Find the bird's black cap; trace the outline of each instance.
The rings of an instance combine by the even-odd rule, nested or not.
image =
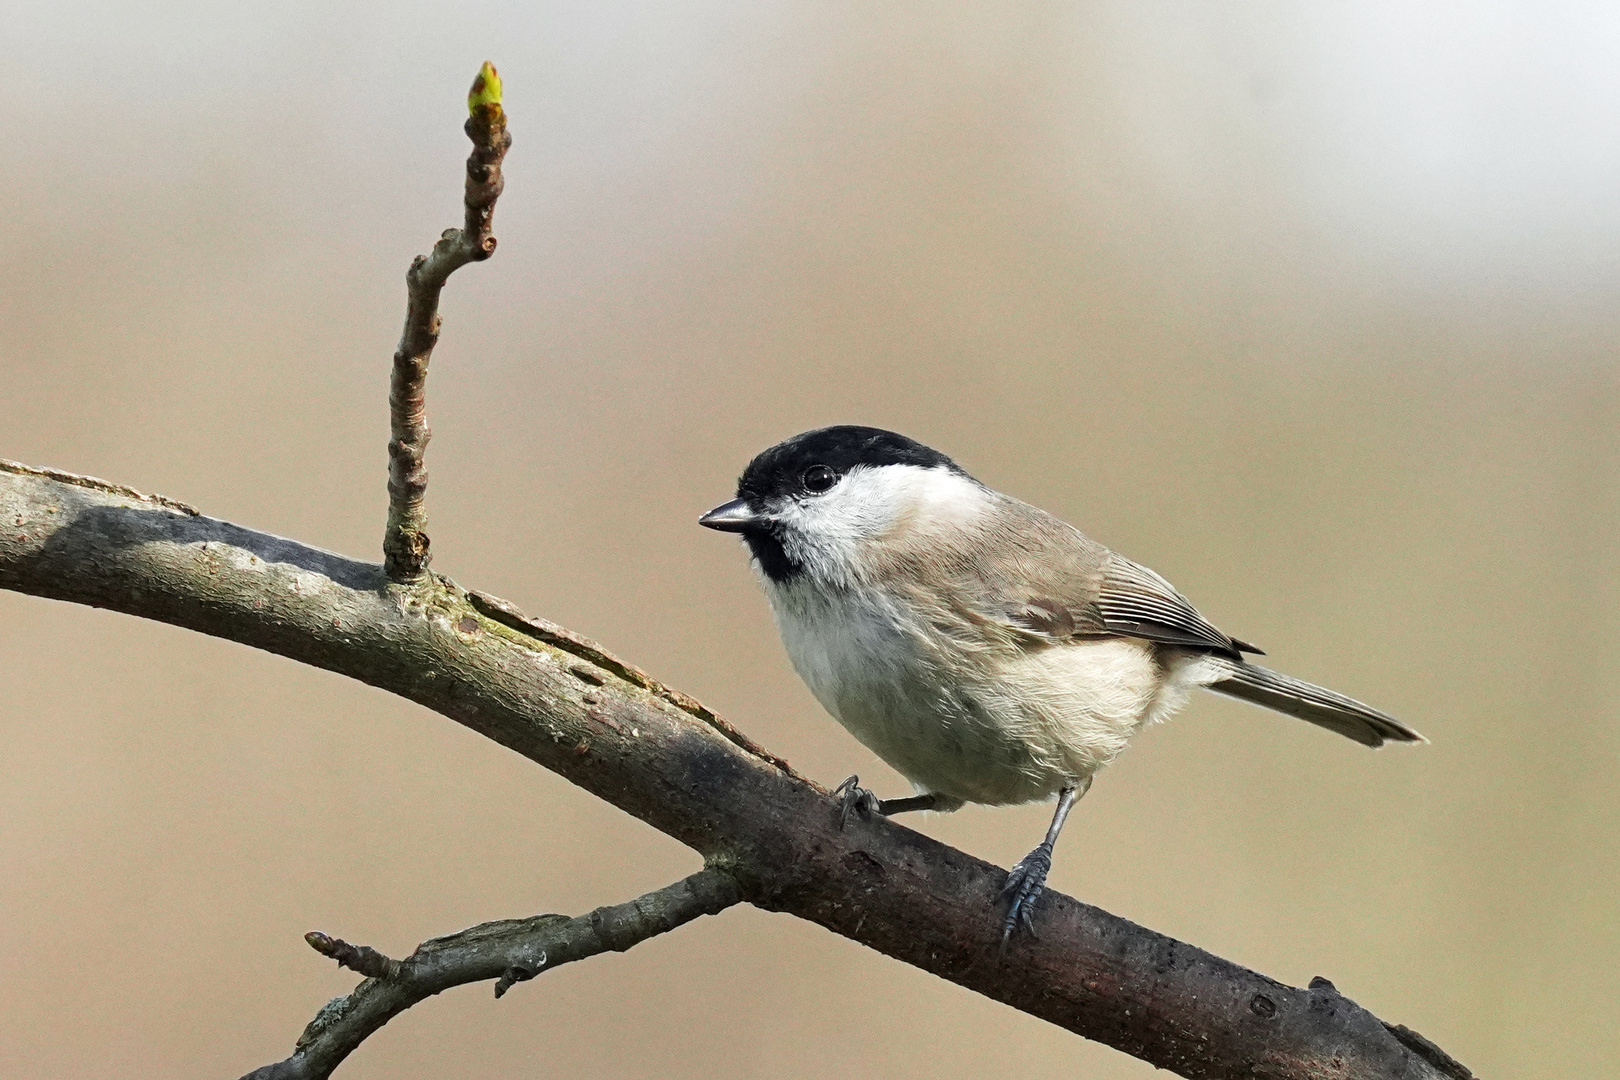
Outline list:
[[[856,466],[912,465],[926,468],[945,467],[959,473],[963,472],[949,457],[904,435],[878,428],[852,425],[839,425],[809,431],[792,437],[762,452],[751,461],[738,481],[737,496],[759,510],[767,499],[800,491],[804,474],[814,466],[825,466],[840,476]]]
[[[780,524],[770,511],[772,500],[811,492],[806,476],[821,465],[838,477],[858,466],[912,465],[927,468],[942,467],[966,475],[949,457],[905,436],[883,429],[851,425],[840,425],[809,431],[792,437],[760,453],[750,462],[738,482],[737,499],[704,514],[699,524],[741,534],[766,575],[781,584],[803,572],[803,567],[787,553],[779,532]]]

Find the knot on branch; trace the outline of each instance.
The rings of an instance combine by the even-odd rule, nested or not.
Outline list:
[[[494,995],[498,1000],[517,983],[534,979],[544,969],[548,959],[547,953],[543,949],[533,964],[514,964],[506,968],[499,977],[494,988]]]
[[[431,561],[431,540],[427,534],[417,530],[403,529],[392,533],[385,539],[384,552],[384,565],[387,576],[393,581],[404,582],[420,578]]]

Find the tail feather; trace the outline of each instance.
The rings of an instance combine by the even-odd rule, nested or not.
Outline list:
[[[1427,742],[1426,738],[1387,714],[1346,696],[1259,666],[1220,657],[1212,680],[1204,683],[1207,689],[1319,725],[1370,747],[1379,747],[1386,741]]]

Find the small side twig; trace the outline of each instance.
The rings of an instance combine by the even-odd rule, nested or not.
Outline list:
[[[501,101],[501,84],[494,66],[485,62],[468,97],[469,118],[464,128],[474,147],[467,161],[464,227],[445,231],[429,255],[416,257],[407,273],[407,312],[400,345],[394,357],[390,391],[389,510],[383,546],[388,579],[405,582],[421,575],[429,561],[429,539],[426,532],[425,493],[428,478],[423,459],[430,434],[425,415],[425,388],[428,365],[440,331],[439,296],[449,275],[467,263],[487,259],[497,247],[491,230],[495,203],[503,188],[502,162],[511,142]]]
[[[336,961],[340,967],[346,967],[368,977],[382,979],[394,978],[400,973],[401,963],[368,946],[355,946],[317,931],[305,934],[305,941],[318,952]]]
[[[315,932],[305,937],[314,949],[370,976],[352,992],[325,1005],[306,1028],[290,1057],[247,1074],[242,1080],[323,1080],[371,1034],[414,1004],[457,985],[494,979],[498,998],[515,983],[534,978],[543,971],[608,951],[625,951],[644,940],[672,930],[703,915],[714,914],[741,901],[739,885],[722,870],[707,868],[689,877],[624,904],[601,907],[584,916],[541,915],[523,919],[490,922],[421,944],[411,956],[397,962],[366,946],[357,947]]]

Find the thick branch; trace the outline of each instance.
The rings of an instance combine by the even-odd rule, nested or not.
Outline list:
[[[546,915],[487,923],[421,944],[411,956],[397,962],[365,946],[355,947],[320,934],[307,935],[313,948],[369,976],[352,992],[325,1005],[302,1034],[291,1057],[251,1072],[242,1080],[324,1080],[364,1040],[398,1014],[430,996],[467,983],[495,979],[497,999],[512,985],[562,965],[609,951],[625,951],[644,940],[672,930],[703,915],[717,913],[742,899],[736,883],[722,871],[706,868],[696,874],[624,904],[601,907],[583,916]]]
[[[470,262],[488,259],[497,245],[491,231],[495,203],[503,188],[502,161],[511,143],[500,99],[500,82],[493,66],[486,62],[469,95],[469,118],[464,129],[474,145],[467,162],[464,228],[446,230],[429,255],[416,257],[407,274],[408,302],[402,339],[394,357],[390,391],[389,510],[383,546],[387,573],[392,580],[405,581],[420,575],[428,563],[430,542],[426,530],[425,492],[428,478],[423,459],[430,434],[425,415],[425,396],[428,365],[440,331],[439,296],[450,274]]]
[[[406,585],[390,583],[382,568],[252,531],[97,481],[0,464],[0,588],[133,613],[244,643],[356,678],[435,709],[560,774],[693,848],[736,879],[745,898],[760,907],[795,914],[908,963],[1186,1077],[1417,1080],[1465,1077],[1467,1072],[1413,1033],[1387,1026],[1324,983],[1292,988],[1055,892],[1044,897],[1037,942],[1017,941],[1004,964],[996,962],[998,892],[1006,872],[888,821],[855,820],[840,831],[837,805],[825,791],[759,751],[706,710],[568,632],[427,574]]]

